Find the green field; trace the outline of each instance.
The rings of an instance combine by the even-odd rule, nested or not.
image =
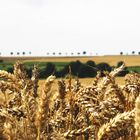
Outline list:
[[[24,66],[28,69],[33,68],[34,65],[38,65],[40,69],[41,69],[45,68],[48,62],[36,62],[32,61],[34,62],[24,62]],[[16,61],[5,61],[1,63],[0,64],[0,69],[3,70],[7,70],[12,69],[15,62]],[[53,63],[55,65],[57,70],[62,70],[60,69],[64,68],[64,66],[65,66],[69,63],[67,62],[50,62]]]

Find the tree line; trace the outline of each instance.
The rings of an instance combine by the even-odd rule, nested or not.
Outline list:
[[[81,78],[90,77],[95,77],[98,71],[99,72],[100,70],[101,76],[104,76],[104,72],[109,72],[113,69],[122,65],[123,63],[124,62],[120,61],[115,65],[117,66],[111,66],[107,63],[104,62],[96,64],[94,61],[90,60],[85,63],[83,63],[77,60],[78,61],[74,61],[67,63],[60,68],[58,70],[58,65],[54,63],[50,62],[42,63],[42,65],[39,65],[39,78],[41,78],[43,79],[51,75],[52,74],[59,78],[60,77],[65,77],[71,73],[71,75]],[[13,73],[13,64],[6,64],[5,62],[1,61],[0,62],[0,68],[1,70],[5,70],[9,72]],[[27,72],[27,73],[31,78],[32,73],[32,69],[33,69],[34,62],[30,62],[30,66],[29,64],[25,64],[25,68]],[[125,76],[128,72],[129,74],[129,66],[128,68],[126,67],[123,71],[118,74],[118,76]],[[135,66],[133,71],[138,72],[136,71],[135,70]]]
[[[76,76],[80,78],[91,77],[95,77],[98,71],[102,72],[101,73],[101,76],[104,76],[104,72],[109,72],[115,67],[112,67],[107,63],[104,62],[97,64],[93,61],[90,60],[85,63],[79,62],[81,61],[75,61],[71,62],[65,66],[60,70],[57,70],[56,66],[54,66],[56,65],[50,62],[47,63],[45,68],[44,69],[40,69],[40,78],[45,78],[50,75],[53,74],[57,77],[64,77],[68,75],[69,74],[74,75],[72,76]],[[120,76],[124,76],[128,73],[130,72],[125,67],[124,71],[121,72],[117,75]],[[123,62],[121,61],[119,62],[118,62],[116,67],[119,67]]]

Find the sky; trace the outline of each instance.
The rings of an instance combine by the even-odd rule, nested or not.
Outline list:
[[[32,52],[32,55],[45,55],[48,51],[51,55],[54,51],[55,53],[61,52],[64,54],[68,54],[86,51],[90,54],[95,55],[118,54],[122,51],[125,54],[131,54],[132,51],[139,52],[140,50],[140,0],[1,0],[0,3],[0,51],[2,55],[9,55],[11,51],[15,53],[18,52]]]

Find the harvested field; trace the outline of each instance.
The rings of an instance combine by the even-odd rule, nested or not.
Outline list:
[[[79,60],[82,62],[87,62],[89,60],[95,61],[97,64],[103,62],[105,62],[112,66],[117,64],[117,62],[122,61],[124,61],[127,67],[128,66],[140,66],[140,56],[136,55],[138,56],[124,55],[124,56],[119,55],[115,55],[113,56],[100,56],[84,57],[33,57],[35,58],[29,57],[17,57],[19,58],[15,57],[16,58],[12,57],[8,58],[9,57],[2,58],[2,57],[0,58],[4,60],[11,61],[22,60],[23,62],[32,61],[50,62],[67,62]]]

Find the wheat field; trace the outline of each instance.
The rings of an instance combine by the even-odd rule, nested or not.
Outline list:
[[[122,78],[116,78],[117,74],[124,69],[125,65],[123,65],[109,73],[105,73],[105,77],[101,77],[101,73],[99,71],[94,79],[73,79],[70,73],[68,79],[56,79],[54,75],[50,75],[46,80],[42,81],[38,80],[38,70],[37,66],[34,66],[31,79],[28,76],[22,63],[18,62],[14,65],[14,70],[13,74],[0,70],[0,93],[0,139],[3,140],[76,140],[140,140],[140,74],[135,73],[131,73]]]
[[[92,85],[93,81],[94,83],[95,78],[78,78],[79,81],[84,87]],[[116,77],[115,79],[116,83],[122,86],[126,83],[125,82],[124,77]],[[40,88],[42,88],[43,84],[45,81],[46,80],[39,80],[39,82],[38,83]],[[57,88],[57,82],[55,82],[54,81],[53,86],[54,84],[53,89],[57,90],[58,86]],[[73,85],[77,77],[74,78],[73,77],[71,81]],[[63,77],[63,80],[65,80],[65,83],[68,84],[69,79],[65,79]],[[61,78],[57,78],[57,81],[61,80]]]

